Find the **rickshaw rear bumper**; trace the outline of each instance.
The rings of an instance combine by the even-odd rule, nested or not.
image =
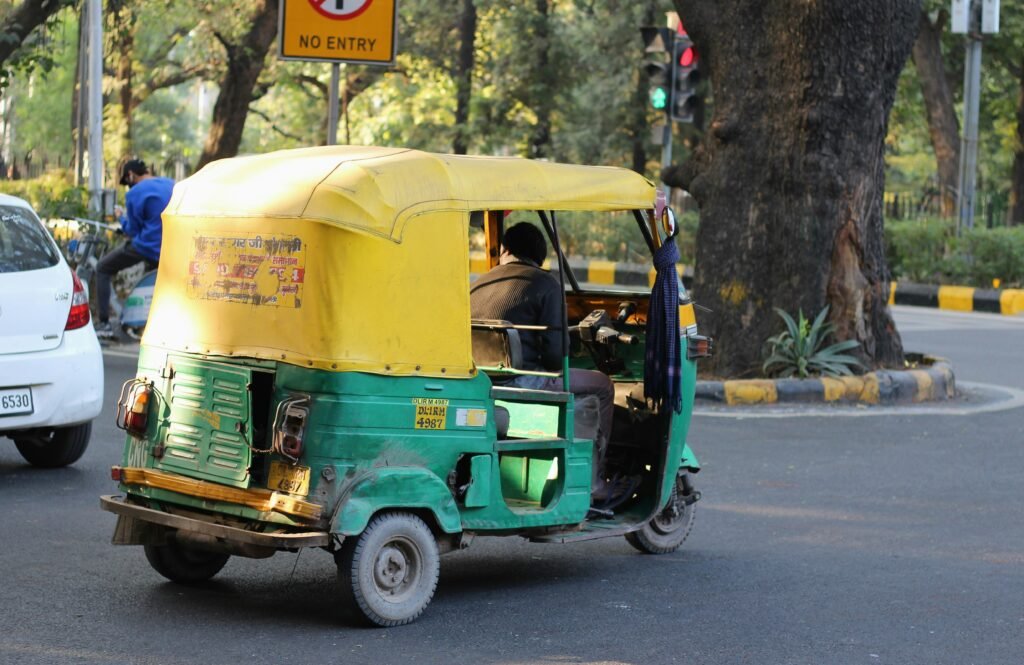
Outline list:
[[[330,544],[331,538],[329,532],[319,531],[261,533],[226,525],[209,522],[196,518],[168,513],[127,502],[125,496],[115,495],[100,496],[100,508],[119,516],[152,524],[210,539],[215,539],[221,543],[266,548],[292,550],[304,547],[324,547]]]

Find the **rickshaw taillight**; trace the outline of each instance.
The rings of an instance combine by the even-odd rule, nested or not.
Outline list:
[[[142,379],[131,379],[124,384],[118,401],[115,425],[126,431],[132,436],[140,438],[145,436],[148,423],[149,403],[152,392],[152,384]]]
[[[128,411],[126,415],[126,429],[132,435],[140,437],[145,435],[148,419],[148,409],[150,393],[149,386],[144,388],[133,393],[134,398],[128,405]]]
[[[698,335],[687,336],[687,359],[692,360],[700,358],[710,357],[713,353],[713,341],[710,337]]]
[[[274,420],[272,449],[276,452],[294,462],[298,460],[303,450],[303,438],[308,415],[310,398],[304,395],[290,397],[283,400],[278,404]]]

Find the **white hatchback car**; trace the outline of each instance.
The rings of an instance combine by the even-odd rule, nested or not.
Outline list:
[[[102,352],[91,322],[88,297],[80,281],[67,264],[58,247],[28,203],[20,198],[0,194],[0,435],[12,438],[21,455],[31,464],[42,467],[60,467],[76,462],[86,450],[91,433],[91,421],[101,410],[104,381]]]

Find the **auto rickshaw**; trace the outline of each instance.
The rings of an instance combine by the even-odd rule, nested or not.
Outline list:
[[[440,155],[405,149],[333,146],[218,160],[177,185],[164,217],[163,249],[149,323],[141,343],[137,376],[123,385],[116,421],[127,433],[122,463],[111,470],[122,494],[101,497],[102,507],[118,516],[113,543],[142,545],[153,569],[175,583],[199,583],[216,575],[232,555],[257,558],[314,547],[333,553],[338,566],[341,603],[356,618],[382,627],[406,624],[424,612],[437,585],[440,554],[464,548],[478,535],[514,535],[549,544],[621,536],[643,553],[676,551],[690,532],[699,495],[690,480],[700,467],[687,442],[696,375],[694,359],[709,352],[710,340],[697,334],[693,303],[679,284],[680,410],[660,407],[644,395],[644,346],[654,273],[649,258],[673,233],[672,214],[656,208],[656,188],[648,179],[626,169],[567,165],[512,158]],[[613,508],[592,506],[594,410],[568,392],[509,387],[504,379],[519,374],[517,326],[499,321],[470,320],[470,236],[483,237],[483,269],[496,265],[503,226],[510,216],[535,219],[548,236],[565,294],[564,317],[573,340],[562,367],[600,368],[616,382],[615,421],[603,474],[625,473],[640,480]],[[574,274],[566,255],[566,228],[592,232],[610,218],[633,226],[650,273],[637,288],[594,284],[596,275]]]

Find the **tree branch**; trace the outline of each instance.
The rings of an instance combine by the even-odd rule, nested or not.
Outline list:
[[[48,20],[55,13],[69,4],[68,0],[25,0],[17,9],[7,15],[0,26],[0,33],[4,38],[0,40],[0,65],[3,65],[33,31]]]
[[[265,113],[253,107],[249,107],[249,112],[259,117],[269,124],[271,129],[282,136],[299,142],[307,142],[306,138],[295,135],[282,129]]]

